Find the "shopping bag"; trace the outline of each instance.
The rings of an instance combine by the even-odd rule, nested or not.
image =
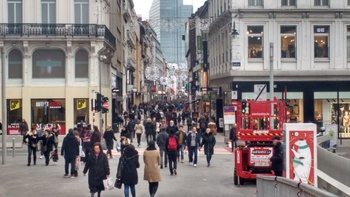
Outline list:
[[[105,140],[102,140],[101,145],[101,146],[103,150],[107,150],[107,148]]]
[[[107,179],[103,180],[103,183],[106,190],[112,190],[114,187],[114,181],[112,177],[108,177]]]
[[[82,143],[80,139],[79,152],[79,156],[83,158],[86,156],[84,151],[83,150]]]
[[[117,141],[116,145],[116,149],[119,153],[121,150],[121,148],[119,143]]]

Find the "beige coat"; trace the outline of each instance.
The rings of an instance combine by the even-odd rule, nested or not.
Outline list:
[[[141,124],[136,124],[134,130],[135,128],[135,133],[138,134],[142,134],[143,132],[143,125]]]
[[[149,182],[159,182],[161,181],[160,168],[159,169],[160,163],[160,155],[158,150],[145,150],[143,156],[144,161],[145,165],[144,174],[144,180],[148,181]]]

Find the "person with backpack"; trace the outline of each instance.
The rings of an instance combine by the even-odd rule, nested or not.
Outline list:
[[[174,175],[173,174],[177,175],[177,157],[178,149],[179,145],[177,136],[175,136],[175,132],[173,131],[171,131],[166,141],[166,149],[168,156],[169,163],[169,167],[170,175]]]

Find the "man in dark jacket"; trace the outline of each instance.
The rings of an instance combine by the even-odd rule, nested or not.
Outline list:
[[[160,167],[162,170],[163,166],[163,161],[166,168],[167,166],[168,161],[167,157],[166,146],[166,141],[168,137],[168,134],[165,129],[162,129],[160,133],[157,137],[157,141],[156,141],[159,148],[160,153],[161,167]]]
[[[273,151],[273,155],[270,159],[271,163],[272,161],[272,166],[271,170],[274,171],[276,177],[277,176],[282,176],[283,166],[283,147],[281,141],[280,143],[280,138],[279,136],[275,136],[273,139],[273,145],[274,143]]]
[[[172,133],[176,133],[178,131],[178,127],[175,125],[173,120],[170,121],[170,126],[169,124],[167,128],[167,132],[168,134]]]
[[[231,129],[230,130],[229,139],[231,143],[232,151],[233,153],[234,147],[236,147],[236,139],[237,141],[236,132],[236,124],[233,124]]]
[[[183,130],[183,126],[181,125],[179,126],[179,130],[175,135],[177,136],[179,145],[178,157],[178,161],[180,161],[180,156],[181,158],[181,163],[183,163],[184,157],[184,150],[186,146],[186,142],[187,136],[185,132]]]
[[[170,175],[174,175],[173,174],[177,175],[177,155],[179,146],[178,139],[175,135],[175,133],[176,132],[172,131],[171,132],[166,140],[166,144],[165,145],[166,151],[168,155],[169,165]]]
[[[151,119],[149,118],[148,118],[144,126],[145,127],[146,139],[147,143],[152,140],[154,140],[153,137],[154,135],[155,137],[155,128],[153,124]]]
[[[191,134],[190,132],[187,136],[186,144],[187,143],[189,159],[189,162],[193,162],[194,167],[198,166],[197,165],[197,160],[198,156],[197,149],[199,148],[200,142],[200,137],[198,133],[197,134],[197,129],[194,125],[192,128]]]
[[[71,178],[74,178],[75,166],[75,161],[77,156],[79,156],[79,143],[73,133],[73,129],[69,129],[69,132],[65,138],[64,138],[61,150],[61,155],[64,156],[65,160],[65,172],[64,177],[66,178],[70,177],[68,175],[68,169],[69,163],[71,166],[71,171],[70,169],[71,174]]]

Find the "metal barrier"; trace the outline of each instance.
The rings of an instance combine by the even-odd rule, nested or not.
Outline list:
[[[301,197],[340,197],[337,195],[333,194],[321,189],[302,183],[289,179],[282,177],[261,176],[257,176],[257,197],[296,197],[294,196]]]

